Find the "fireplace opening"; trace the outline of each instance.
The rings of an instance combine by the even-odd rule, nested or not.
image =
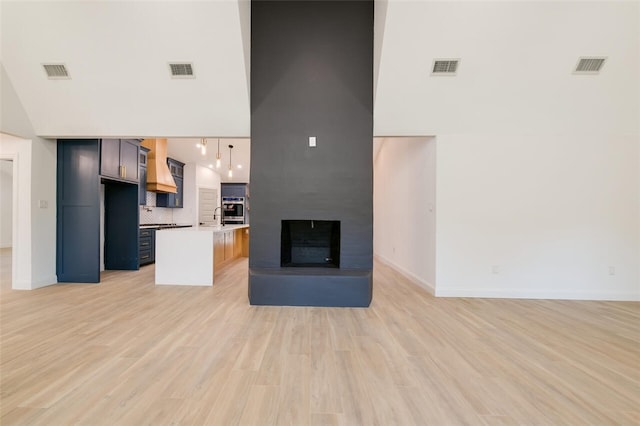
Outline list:
[[[281,235],[281,267],[316,267],[339,268],[340,260],[340,221],[310,220],[282,220]]]

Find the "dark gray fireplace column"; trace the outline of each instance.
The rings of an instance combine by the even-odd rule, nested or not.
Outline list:
[[[252,305],[369,306],[372,296],[373,244],[373,171],[372,167],[373,111],[373,1],[254,1],[251,6],[251,236],[249,264],[249,298]],[[315,232],[303,232],[301,237],[289,236],[299,224],[330,223],[339,223],[339,247],[320,247],[321,238]],[[293,241],[293,259],[283,261],[283,241]],[[326,266],[316,259],[326,250]],[[303,261],[294,260],[300,253],[304,253]],[[311,146],[310,138],[315,138],[315,146]]]

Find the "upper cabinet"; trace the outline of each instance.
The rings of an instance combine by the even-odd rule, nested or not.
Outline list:
[[[139,205],[146,205],[146,199],[147,165],[148,155],[149,149],[142,146],[140,147],[139,162]]]
[[[221,183],[221,196],[226,197],[248,197],[248,183]]]
[[[167,158],[167,164],[177,187],[177,193],[158,193],[156,197],[156,206],[160,207],[179,208],[183,208],[184,204],[183,196],[184,192],[184,183],[183,179],[184,173],[184,163],[183,163],[171,158]]]
[[[103,247],[105,269],[136,270],[139,266],[138,234],[139,230],[139,187],[137,183],[126,179],[138,176],[138,146],[135,140],[128,141],[91,139],[65,140],[59,139],[57,146],[57,186],[56,207],[57,211],[56,262],[57,278],[59,282],[100,282],[100,254]],[[114,178],[107,173],[116,171]],[[118,173],[125,166],[127,172]],[[101,234],[101,222],[105,224]],[[135,151],[134,159],[130,158]],[[136,172],[131,174],[132,167]]]
[[[102,139],[100,146],[100,174],[104,177],[131,182],[139,182],[139,140],[135,139]]]

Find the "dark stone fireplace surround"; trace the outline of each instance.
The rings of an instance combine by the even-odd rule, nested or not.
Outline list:
[[[252,305],[286,305],[368,307],[372,297],[373,241],[373,175],[372,152],[373,128],[373,1],[254,1],[251,5],[251,207],[252,216],[249,267],[249,300]],[[287,220],[339,223],[339,241],[333,249],[323,246],[297,247],[289,260],[282,250],[283,223]],[[327,265],[324,259],[334,260],[337,252],[339,257],[335,265]],[[309,147],[308,139],[316,136],[317,147]]]

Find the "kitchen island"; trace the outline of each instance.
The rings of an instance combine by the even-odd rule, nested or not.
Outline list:
[[[155,285],[178,285],[213,286],[215,271],[235,258],[248,255],[249,225],[245,224],[236,225],[196,226],[198,227],[164,229],[158,230],[156,236],[155,259]]]

